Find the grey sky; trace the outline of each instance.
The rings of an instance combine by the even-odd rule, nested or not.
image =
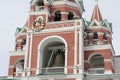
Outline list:
[[[23,27],[24,24],[28,17],[29,5],[30,0],[2,0],[0,3],[0,23],[1,27],[0,32],[1,39],[0,40],[0,52],[1,56],[0,57],[0,76],[4,76],[7,75],[9,59],[9,51],[13,51],[14,49],[14,42],[15,36],[14,36],[16,28],[19,27]],[[114,31],[113,38],[113,43],[116,54],[120,54],[119,49],[120,51],[120,46],[119,42],[120,38],[119,24],[120,10],[119,11],[120,4],[120,0],[99,0],[99,5],[103,18],[106,19],[106,17],[108,21],[113,23],[113,33]],[[87,19],[87,20],[91,20],[90,19],[94,5],[94,0],[84,0],[84,4],[86,12],[85,10],[84,15],[83,17]]]

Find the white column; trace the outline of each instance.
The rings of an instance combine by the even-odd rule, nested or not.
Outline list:
[[[104,33],[103,32],[99,32],[97,33],[98,35],[98,40],[97,44],[103,44],[103,37]]]
[[[30,74],[30,73],[31,69],[30,71],[31,66],[31,62],[32,54],[32,47],[33,43],[32,45],[33,41],[33,31],[31,29],[30,34],[30,47],[29,60],[29,65],[28,69],[30,70],[28,73],[28,77]]]
[[[67,66],[68,68],[67,62],[68,64],[68,46],[65,46],[65,64],[64,73],[67,74],[67,68],[68,70]]]
[[[29,37],[29,32],[27,32],[26,36],[27,34],[26,39],[26,47],[25,54],[24,67],[25,71],[24,69],[25,72],[23,73],[24,77],[26,72],[27,66],[28,62],[27,64],[28,53],[28,49]]]
[[[80,70],[79,68],[79,73],[82,77],[81,76],[81,80],[83,79],[84,69],[84,46],[83,42],[84,44],[83,37],[83,30],[84,26],[83,28],[84,24],[83,26],[83,20],[81,20],[81,22],[79,32],[79,64]]]
[[[78,38],[77,29],[75,29],[75,33],[74,44],[74,69],[75,67],[74,72],[76,75],[77,71],[77,67],[76,69],[77,65],[77,58],[78,54],[77,56],[78,52]]]

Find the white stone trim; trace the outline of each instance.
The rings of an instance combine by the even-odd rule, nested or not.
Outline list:
[[[79,64],[78,64],[80,67],[79,74],[84,74],[84,46],[83,41],[84,43],[83,34],[83,28],[84,30],[83,20],[81,20],[81,22],[79,32]]]
[[[23,39],[18,39],[17,42],[18,43],[23,41]]]
[[[89,46],[85,46],[84,49],[85,51],[92,50],[100,50],[111,49],[111,45],[109,44],[105,45],[99,45]]]
[[[92,33],[88,33],[89,36],[93,36],[95,34]]]
[[[106,34],[107,37],[111,38],[113,37],[109,34]]]
[[[113,60],[109,59],[104,59],[104,62],[111,62]],[[89,57],[88,60],[84,60],[84,63],[89,63],[89,61],[91,57]],[[95,55],[95,54],[94,53],[94,55]],[[101,54],[100,53],[100,55],[101,55]]]
[[[24,65],[24,69],[27,69],[27,66],[28,62],[27,64],[28,58],[28,49],[29,45],[28,47],[29,42],[28,44],[29,40],[29,31],[25,34],[27,35],[26,38],[26,45],[25,58]]]
[[[103,58],[103,55],[97,52],[93,53],[88,57],[88,63],[90,63],[90,61],[91,57],[97,54],[101,55]]]
[[[24,33],[20,33],[16,36],[14,37],[16,38],[20,36],[26,36],[26,35],[25,31]]]
[[[98,36],[101,35],[105,34],[102,32],[97,32]]]
[[[8,67],[10,68],[14,68],[14,65],[9,65]]]
[[[31,11],[30,10],[29,15],[38,15],[43,14],[47,14],[49,12],[46,10],[42,10],[40,11]]]
[[[29,60],[29,68],[28,66],[29,70],[31,67],[31,63],[32,53],[33,41],[33,34],[31,32],[30,37],[30,47]],[[28,77],[30,75],[28,72]]]
[[[79,29],[79,27],[63,27],[65,28],[60,28],[48,29],[43,30],[39,32],[34,32],[34,34],[41,34],[48,33],[57,32],[68,31],[72,31],[76,29]]]
[[[112,74],[112,70],[107,71],[109,70],[105,70],[105,74]]]
[[[108,27],[100,26],[92,26],[91,28],[91,26],[88,28],[93,29],[102,29],[110,31],[112,33],[110,29]]]
[[[104,59],[104,62],[112,62],[112,60],[110,59]]]
[[[75,29],[74,37],[75,35],[74,40],[74,66],[77,66],[77,62],[78,58],[77,60],[78,56],[77,58],[78,54],[77,56],[78,52],[78,36],[77,29]],[[75,75],[77,72],[77,70],[75,68],[74,71]]]
[[[61,12],[61,14],[68,14],[68,12]]]
[[[42,64],[41,66],[38,64],[42,63],[42,56],[41,55],[43,51],[44,46],[53,41],[53,37],[55,41],[56,40],[60,42],[63,42],[65,45],[65,66],[67,66],[67,57],[68,49],[68,45],[65,39],[59,36],[49,36],[45,38],[40,42],[40,43],[38,47],[38,52],[37,63],[37,67],[38,71],[37,69],[36,74],[39,74],[40,73],[39,69],[42,69]],[[66,67],[64,72],[65,72],[66,75],[67,73],[67,69]],[[41,59],[41,60],[40,61],[40,59]]]
[[[10,51],[10,56],[22,56],[23,55],[24,56],[25,55],[25,51]]]

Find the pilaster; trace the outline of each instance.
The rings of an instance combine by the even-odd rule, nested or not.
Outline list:
[[[89,41],[89,45],[93,45],[93,33],[88,33]]]
[[[68,13],[66,12],[61,12],[61,20],[67,20],[68,18]]]
[[[109,34],[106,35],[107,39],[107,44],[110,44],[111,42],[111,35]]]
[[[98,40],[97,44],[103,44],[103,37],[104,33],[100,32],[96,33],[98,34]]]

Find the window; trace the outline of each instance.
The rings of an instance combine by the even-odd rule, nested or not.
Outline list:
[[[55,17],[54,21],[61,21],[61,11],[56,11],[54,15],[55,15]]]
[[[104,68],[104,60],[103,56],[102,56],[98,54],[97,54],[93,56],[92,56],[90,60],[89,67],[92,68]]]
[[[20,60],[16,62],[15,67],[15,75],[18,76],[22,76],[22,73],[24,69],[24,59],[20,59]]]
[[[97,32],[94,32],[94,36],[93,39],[98,39],[98,35]]]
[[[38,0],[36,4],[36,6],[44,6],[44,4],[43,0]]]
[[[104,72],[104,59],[102,55],[98,54],[94,55],[93,55],[90,60],[89,65],[89,73],[92,74],[103,74]]]
[[[74,14],[71,12],[69,12],[68,16],[68,20],[72,20],[74,18]]]
[[[94,32],[93,39],[93,43],[96,45],[98,41],[98,36],[97,32]]]
[[[44,51],[43,56],[43,63],[42,61],[43,73],[46,74],[52,72],[52,73],[57,72],[57,73],[62,72],[63,74],[64,70],[64,67],[63,69],[65,62],[65,54],[64,56],[65,52],[64,47],[65,47],[63,43],[59,42],[52,42],[50,43],[45,47],[43,53]]]

